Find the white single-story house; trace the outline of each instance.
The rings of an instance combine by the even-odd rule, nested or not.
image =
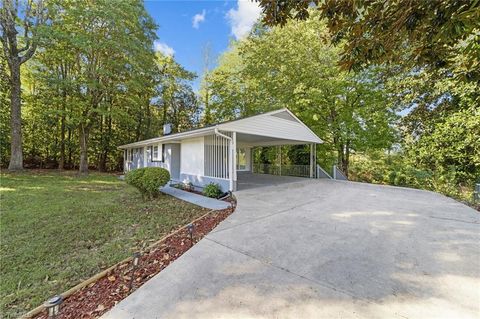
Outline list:
[[[244,171],[252,171],[252,149],[256,147],[306,144],[310,144],[310,161],[308,177],[315,178],[316,144],[323,143],[321,139],[292,113],[287,108],[279,110],[179,133],[163,135],[159,137],[119,146],[124,152],[124,171],[127,172],[133,169],[144,167],[164,167],[170,172],[172,182],[191,182],[194,186],[201,187],[213,182],[219,184],[223,191],[235,191],[237,183],[237,172]]]

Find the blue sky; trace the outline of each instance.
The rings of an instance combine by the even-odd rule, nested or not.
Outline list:
[[[247,0],[228,0],[192,1],[172,0],[168,1],[162,0],[145,0],[145,6],[150,15],[154,18],[159,27],[157,33],[159,39],[155,45],[156,49],[167,54],[173,54],[176,60],[188,70],[193,71],[200,77],[204,68],[203,55],[205,48],[209,45],[212,59],[216,59],[221,53],[227,49],[230,41],[244,37],[258,18],[260,14],[260,10],[257,4]],[[199,86],[199,78],[193,83],[196,90]]]

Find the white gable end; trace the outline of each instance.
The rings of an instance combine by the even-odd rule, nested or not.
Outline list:
[[[270,137],[289,140],[300,141],[312,143],[322,143],[322,140],[315,134],[303,123],[299,119],[295,117],[287,110],[279,110],[281,111],[276,111],[230,122],[218,125],[218,129],[226,131],[233,131],[241,133],[257,135]]]

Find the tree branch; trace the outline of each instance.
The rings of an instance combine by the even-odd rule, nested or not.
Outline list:
[[[43,23],[44,17],[43,2],[44,1],[40,0],[37,5],[36,15],[35,20],[35,24],[30,37],[28,37],[28,29],[29,23],[28,21],[31,8],[31,2],[29,1],[27,12],[28,15],[25,16],[24,24],[25,28],[25,37],[27,40],[25,47],[19,52],[26,51],[24,55],[20,57],[20,64],[24,63],[32,57],[36,50],[37,46],[37,42],[36,37],[39,25]]]

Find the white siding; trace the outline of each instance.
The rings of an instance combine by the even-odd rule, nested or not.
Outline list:
[[[204,176],[204,136],[199,138],[186,139],[181,142],[181,167],[180,169],[181,173],[200,176]]]
[[[252,117],[235,121],[229,123],[221,124],[217,127],[221,130],[232,131],[242,133],[271,137],[290,140],[295,140],[316,143],[321,143],[322,141],[302,123],[270,115],[265,115],[263,116]]]

